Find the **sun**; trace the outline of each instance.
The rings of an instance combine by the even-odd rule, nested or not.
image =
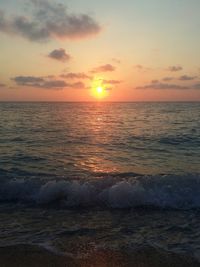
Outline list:
[[[101,100],[108,96],[108,91],[103,82],[103,78],[102,78],[97,77],[93,79],[91,86],[91,93],[93,97],[99,100]]]
[[[99,85],[96,89],[96,91],[98,95],[102,95],[103,94],[103,90],[105,90],[100,86]]]
[[[93,90],[93,96],[98,99],[100,100],[101,99],[105,98],[107,96],[106,92],[107,94],[105,87],[102,85],[98,85],[94,87]]]

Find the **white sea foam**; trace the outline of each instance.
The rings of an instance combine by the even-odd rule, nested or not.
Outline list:
[[[101,184],[96,182],[85,182],[81,183],[76,181],[51,181],[44,183],[31,180],[13,180],[1,183],[0,186],[0,202],[11,201],[27,202],[39,205],[45,205],[58,204],[64,207],[81,207],[100,206],[112,208],[128,208],[141,207],[174,208],[187,209],[200,207],[200,175],[187,175],[183,176],[165,175],[160,176],[143,176],[133,180],[125,180],[114,183],[108,186],[107,184],[107,180],[103,180]]]

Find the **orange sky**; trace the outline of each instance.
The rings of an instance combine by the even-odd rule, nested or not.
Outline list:
[[[32,0],[28,3],[24,0],[17,4],[15,0],[8,1],[2,0],[0,11],[0,41],[1,47],[0,66],[0,101],[135,101],[200,101],[200,61],[199,48],[200,2],[195,0],[187,1],[171,0],[165,1],[153,0],[148,2],[144,0],[127,0],[117,2],[113,0],[100,2],[89,0],[82,1],[78,0],[71,1],[67,0],[56,1],[44,0]]]

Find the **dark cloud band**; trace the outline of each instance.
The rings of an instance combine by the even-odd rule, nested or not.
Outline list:
[[[11,79],[11,80],[15,81],[15,83],[19,86],[24,86],[37,88],[52,89],[67,89],[65,88],[72,89],[84,89],[85,87],[84,83],[82,82],[68,83],[63,80],[52,79],[47,77],[43,77],[27,76],[18,76]]]
[[[147,85],[136,87],[136,89],[150,89],[165,90],[184,90],[189,89],[188,87],[175,84],[162,83],[156,82],[157,83],[152,83]]]

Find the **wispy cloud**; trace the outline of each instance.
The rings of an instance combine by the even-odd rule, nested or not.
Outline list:
[[[108,87],[103,90],[107,91],[108,91],[108,92],[113,90],[113,88]]]
[[[112,72],[116,70],[116,67],[110,64],[106,64],[95,68],[90,72],[95,73],[99,73],[108,72]]]
[[[122,81],[120,80],[102,80],[103,84],[114,85],[116,85],[122,83]]]
[[[183,70],[183,67],[179,65],[175,65],[173,66],[169,66],[167,70],[173,72],[175,72]]]
[[[62,4],[59,4],[54,1],[46,0],[29,0],[32,5],[32,14],[28,15],[8,15],[2,10],[0,10],[0,31],[9,34],[14,34],[19,35],[29,40],[34,41],[43,41],[52,39],[56,38],[67,39],[73,39],[84,38],[99,33],[101,29],[100,25],[90,16],[86,14],[75,14],[69,13],[68,9]]]
[[[142,65],[138,64],[134,66],[135,68],[139,70],[143,70],[144,67]]]
[[[84,73],[68,73],[66,74],[61,74],[60,77],[66,79],[92,79],[92,77]]]
[[[156,84],[159,83],[159,80],[155,79],[151,81],[152,84]]]
[[[179,77],[164,77],[162,80],[166,82],[172,81],[172,80],[187,81],[195,80],[197,77],[198,76],[183,75]]]
[[[60,49],[56,49],[49,53],[48,56],[50,58],[58,61],[65,62],[69,61],[71,58],[71,56],[70,55],[66,53],[65,49],[61,48]]]
[[[184,81],[188,81],[196,79],[196,76],[182,75],[179,79],[179,80]]]
[[[164,77],[162,80],[166,82],[174,80],[174,77]]]
[[[194,84],[193,88],[196,89],[200,90],[200,83],[196,83],[198,84]]]
[[[116,58],[112,58],[112,61],[117,64],[121,64],[121,60]]]
[[[156,83],[152,83],[147,85],[141,86],[136,87],[136,89],[149,89],[164,90],[184,90],[189,89],[188,87],[179,85],[177,84],[160,83],[159,83],[160,82]]]
[[[140,72],[146,72],[150,70],[151,70],[151,68],[144,66],[140,64],[138,64],[134,66],[135,69]]]
[[[6,86],[6,84],[2,83],[0,83],[0,88],[5,88]]]
[[[16,82],[15,83],[19,86],[23,86],[39,88],[50,89],[64,89],[68,88],[77,89],[84,89],[85,87],[84,83],[80,82],[70,83],[68,83],[63,80],[54,79],[50,79],[46,77],[25,76],[24,76],[18,76],[10,79]]]

